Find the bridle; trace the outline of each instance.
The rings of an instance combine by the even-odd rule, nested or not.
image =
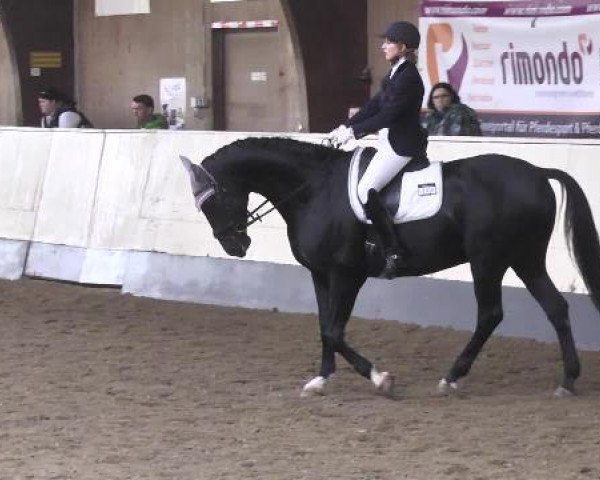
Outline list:
[[[278,202],[273,203],[269,209],[262,213],[257,213],[261,208],[270,201],[265,199],[258,207],[251,211],[247,211],[247,215],[245,229],[258,221],[262,221],[262,219],[274,210],[286,203],[305,188],[306,188],[309,182],[304,182],[301,186],[291,192]]]
[[[244,233],[248,227],[259,221],[276,209],[282,206],[308,186],[308,182],[305,182],[277,202],[272,203],[272,206],[263,212],[259,211],[270,201],[265,199],[262,203],[252,210],[246,210],[246,217],[243,222],[237,222],[232,220],[217,230],[213,231],[215,238],[220,239],[232,233]],[[199,167],[208,180],[207,185],[193,192],[198,210],[200,210],[203,204],[212,197],[218,198],[227,192],[225,188],[220,186],[215,178],[207,171],[205,167],[200,164],[196,166]],[[225,205],[225,215],[231,217],[229,210]]]

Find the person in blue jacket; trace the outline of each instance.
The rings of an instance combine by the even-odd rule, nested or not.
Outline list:
[[[420,43],[420,35],[416,26],[407,21],[399,21],[391,24],[383,35],[384,39],[382,49],[386,59],[391,65],[391,69],[382,82],[379,92],[373,97],[352,117],[329,134],[333,144],[342,145],[355,138],[360,138],[371,133],[378,133],[377,152],[360,181],[358,187],[358,195],[368,217],[381,237],[386,259],[382,276],[390,279],[403,264],[402,249],[394,230],[393,222],[380,200],[379,193],[409,162],[414,156],[426,154],[427,134],[420,124],[420,112],[424,95],[424,85],[416,66],[416,52]]]

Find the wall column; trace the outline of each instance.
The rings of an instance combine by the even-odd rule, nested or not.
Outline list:
[[[0,6],[0,84],[2,87],[0,90],[0,125],[22,125],[21,92],[18,74],[17,64],[11,35],[7,26],[6,17],[1,3]]]

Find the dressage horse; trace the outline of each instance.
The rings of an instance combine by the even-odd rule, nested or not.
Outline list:
[[[564,367],[564,375],[555,395],[566,395],[574,392],[574,383],[580,373],[580,365],[571,330],[567,303],[548,275],[545,263],[548,244],[555,220],[556,200],[548,179],[559,181],[565,197],[565,236],[596,309],[600,310],[600,245],[589,204],[577,181],[561,170],[536,167],[522,160],[497,154],[487,154],[443,163],[444,198],[440,210],[432,217],[399,225],[397,233],[407,251],[406,266],[397,276],[419,276],[469,262],[478,307],[476,328],[470,340],[438,385],[440,393],[449,393],[457,389],[457,380],[466,375],[484,344],[503,318],[501,283],[507,269],[512,268],[544,311],[558,336]],[[256,192],[270,201],[284,219],[293,255],[311,273],[317,300],[322,347],[322,360],[319,374],[303,386],[303,395],[323,393],[327,380],[335,372],[335,353],[339,354],[383,393],[392,394],[393,376],[379,370],[345,341],[344,332],[359,291],[370,274],[369,260],[364,244],[368,226],[357,220],[349,204],[347,181],[351,153],[330,147],[281,138],[247,138],[223,147],[198,165],[181,156],[189,175],[197,208],[205,214],[218,241],[229,255],[243,258],[250,244],[247,228],[255,219],[255,214],[247,211],[249,192]]]

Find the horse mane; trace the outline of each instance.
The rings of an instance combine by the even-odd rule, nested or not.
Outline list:
[[[223,156],[227,156],[233,152],[247,152],[253,149],[261,151],[268,151],[276,155],[280,154],[288,157],[292,156],[296,162],[305,162],[308,160],[313,160],[317,163],[330,159],[337,154],[346,154],[348,153],[328,146],[306,142],[284,137],[248,137],[246,138],[237,140],[220,148],[211,156],[217,159]]]

